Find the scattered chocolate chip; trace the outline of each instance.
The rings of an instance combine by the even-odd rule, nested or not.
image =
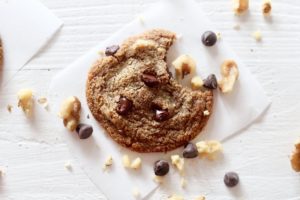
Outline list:
[[[111,45],[113,46],[106,47],[105,54],[107,56],[111,56],[115,54],[119,49],[120,48],[119,45]]]
[[[159,122],[161,122],[167,120],[169,117],[169,112],[166,110],[155,110],[155,120]]]
[[[183,151],[183,157],[186,158],[194,158],[198,156],[198,151],[196,145],[192,143],[188,143],[185,147]]]
[[[218,86],[217,80],[215,75],[213,74],[209,75],[204,81],[203,86],[209,89],[216,89]]]
[[[146,85],[149,87],[154,87],[158,85],[159,83],[159,81],[156,76],[151,74],[143,73],[141,77],[142,80],[145,84]]]
[[[217,35],[213,32],[211,31],[207,31],[203,33],[202,36],[202,43],[206,46],[213,46],[217,41]]]
[[[120,97],[120,98],[118,102],[117,110],[116,110],[118,114],[122,115],[126,115],[131,109],[133,104],[131,100],[130,100],[125,97]]]
[[[154,171],[155,175],[159,176],[163,176],[166,175],[169,171],[169,163],[167,161],[163,160],[159,160],[155,162],[154,165]]]
[[[81,124],[83,123],[79,124],[76,128],[76,131],[80,139],[86,139],[91,136],[93,132],[93,128],[92,126],[87,124]]]
[[[237,185],[239,182],[239,177],[237,173],[235,172],[230,172],[226,173],[224,177],[224,181],[225,185],[229,187],[233,187]]]

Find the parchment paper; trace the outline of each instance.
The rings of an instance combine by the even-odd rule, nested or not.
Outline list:
[[[220,40],[214,47],[208,48],[202,45],[201,36],[204,31],[211,30],[215,31],[208,19],[203,15],[198,3],[191,1],[178,1],[168,0],[160,2],[147,12],[142,15],[144,21],[137,19],[97,46],[72,64],[54,78],[50,87],[51,101],[55,113],[57,113],[62,100],[71,95],[79,96],[83,106],[82,121],[94,125],[94,136],[84,141],[78,139],[75,133],[70,133],[63,128],[59,131],[64,135],[73,155],[80,161],[83,169],[94,183],[101,189],[108,199],[134,199],[131,192],[133,187],[137,187],[141,192],[141,197],[145,196],[157,186],[152,182],[153,172],[153,163],[160,158],[170,160],[170,154],[182,153],[182,148],[168,153],[143,154],[131,152],[121,147],[109,138],[98,123],[93,118],[88,109],[85,97],[85,83],[90,66],[99,58],[98,51],[112,44],[119,44],[129,36],[140,33],[151,28],[163,28],[173,31],[182,36],[173,46],[169,52],[168,63],[183,53],[192,56],[197,62],[197,73],[204,78],[210,73],[215,73],[220,79],[220,66],[223,61],[228,58],[236,60],[239,66],[240,76],[233,92],[225,95],[216,90],[215,95],[215,103],[213,113],[204,132],[194,141],[204,138],[222,140],[232,135],[253,122],[267,108],[270,103],[260,85],[243,63],[230,48],[229,45]],[[199,179],[206,183],[215,174],[214,170],[219,170],[224,163],[224,159],[214,162],[207,163],[198,159],[187,160],[187,172],[185,178],[190,182]],[[200,190],[197,185],[184,190],[179,187],[180,178],[173,168],[166,178],[166,182],[162,187],[167,187],[176,193],[194,193],[206,190],[204,185]],[[142,169],[138,171],[127,170],[122,167],[121,156],[126,153],[133,158],[139,155],[142,159]],[[112,169],[104,173],[101,168],[108,155],[112,155],[114,162]],[[91,119],[85,118],[88,113]],[[57,123],[63,123],[59,119]]]

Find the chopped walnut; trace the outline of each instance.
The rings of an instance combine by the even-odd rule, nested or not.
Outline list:
[[[30,89],[23,89],[18,92],[18,107],[21,107],[24,113],[28,116],[30,116],[32,114],[33,102],[33,91]]]
[[[130,168],[135,169],[139,169],[141,167],[142,161],[140,157],[137,157],[137,158],[133,160],[130,166]]]
[[[182,188],[185,188],[187,184],[187,183],[186,179],[182,177],[180,181],[180,184]]]
[[[177,168],[180,173],[182,174],[184,169],[184,159],[182,158],[178,155],[172,155],[171,157],[171,161],[173,165]]]
[[[80,117],[81,104],[78,98],[74,96],[71,96],[64,100],[64,101],[62,104],[59,116],[63,119],[64,126],[69,130],[72,131],[74,131],[79,123]]]
[[[300,138],[297,142],[296,140],[295,146],[294,144],[295,147],[291,155],[290,159],[291,165],[294,171],[299,172],[300,172]]]
[[[123,155],[122,160],[123,166],[126,168],[130,168],[130,160],[128,155]]]
[[[214,160],[216,158],[217,154],[221,152],[222,150],[222,146],[220,142],[214,140],[210,140],[208,141],[200,141],[196,143],[197,148],[200,158],[206,158],[210,160]]]
[[[105,170],[109,167],[112,166],[113,162],[113,159],[111,155],[109,156],[108,157],[105,162],[103,166],[103,170]]]
[[[159,184],[162,184],[163,182],[163,176],[154,176],[153,179],[153,181]]]
[[[221,72],[222,78],[219,82],[218,85],[222,93],[228,93],[232,91],[234,87],[235,83],[239,76],[239,71],[237,63],[233,60],[228,59],[230,60],[225,60],[221,66]]]
[[[260,41],[262,40],[262,35],[260,30],[256,30],[258,31],[253,32],[253,36],[255,40],[259,42]]]
[[[172,62],[173,67],[174,66],[176,74],[176,77],[179,79],[183,79],[186,75],[194,73],[196,68],[196,64],[195,60],[191,57],[187,55],[181,55]]]
[[[262,13],[266,16],[270,15],[272,8],[271,4],[271,0],[263,0],[262,11]]]
[[[9,104],[8,103],[7,108],[8,112],[11,113],[12,111],[13,106]]]
[[[248,10],[249,4],[249,0],[234,0],[234,4],[233,8],[236,15],[237,13],[238,15],[243,13]]]
[[[196,90],[202,88],[203,84],[203,81],[201,77],[197,76],[196,76],[192,78],[191,81],[191,85],[193,90]]]
[[[170,196],[169,196],[167,200],[184,200],[184,199],[181,195],[177,195],[175,194]]]
[[[196,200],[203,200],[207,199],[203,196],[199,196],[194,199]]]

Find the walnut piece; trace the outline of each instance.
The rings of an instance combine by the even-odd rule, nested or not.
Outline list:
[[[199,196],[194,199],[196,200],[203,200],[207,199],[203,196]]]
[[[196,68],[196,64],[195,60],[191,57],[187,55],[181,55],[172,62],[173,67],[174,66],[176,74],[176,78],[179,79],[183,79],[186,75],[194,73]]]
[[[262,40],[262,35],[260,30],[258,30],[254,32],[253,33],[252,35],[254,39],[258,42]]]
[[[249,6],[249,0],[234,0],[234,4],[233,7],[235,14],[239,14],[238,15],[243,13],[248,10]]]
[[[30,116],[32,114],[33,102],[33,91],[30,89],[23,89],[18,92],[18,107],[21,107],[24,113],[28,116]]]
[[[130,168],[130,161],[129,156],[125,154],[124,156],[123,154],[122,160],[123,166],[126,168]]]
[[[107,159],[106,158],[105,162],[103,166],[103,170],[105,170],[109,167],[112,166],[113,162],[113,159],[111,155],[109,155]]]
[[[210,160],[214,160],[216,158],[217,154],[221,152],[222,151],[222,147],[221,143],[215,140],[210,140],[208,141],[200,141],[196,143],[197,148],[200,158],[206,158]]]
[[[200,78],[202,77],[196,76],[192,78],[191,81],[191,86],[193,90],[196,90],[202,88],[203,84],[203,80]]]
[[[130,168],[135,169],[139,169],[141,167],[142,161],[140,157],[136,157],[138,158],[135,158],[132,162],[130,166]]]
[[[175,194],[170,196],[169,196],[167,200],[184,200],[184,199],[181,195],[177,195]]]
[[[291,155],[290,159],[291,165],[294,171],[299,172],[300,172],[300,138],[297,142],[296,140],[295,146],[294,144],[295,147]]]
[[[81,103],[80,102],[78,98],[74,96],[70,96],[63,101],[59,115],[63,120],[64,125],[68,130],[73,131],[75,130],[79,122],[80,118]]]
[[[221,71],[222,79],[220,80],[218,84],[221,91],[221,92],[226,93],[228,93],[232,91],[235,83],[238,78],[239,74],[239,71],[236,62],[233,60],[225,60],[221,66]]]
[[[172,155],[171,157],[171,161],[173,165],[177,168],[180,173],[182,174],[184,169],[184,159],[182,158],[178,155]]]
[[[262,11],[263,15],[267,16],[270,15],[272,8],[271,4],[271,0],[263,0],[262,9]]]

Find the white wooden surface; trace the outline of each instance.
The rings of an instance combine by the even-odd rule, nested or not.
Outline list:
[[[69,152],[65,143],[56,131],[61,124],[56,124],[51,116],[38,105],[34,107],[43,113],[29,120],[25,118],[23,114],[16,106],[16,93],[20,88],[29,87],[34,89],[36,97],[47,95],[47,88],[52,77],[96,44],[108,37],[115,31],[134,18],[156,0],[143,0],[101,0],[40,0],[64,21],[65,25],[50,43],[28,64],[19,72],[6,69],[0,73],[0,165],[5,173],[0,182],[0,199],[11,200],[33,200],[68,199],[77,200],[82,199],[97,200],[106,199],[87,178]],[[227,162],[232,163],[232,169],[223,169],[239,171],[241,181],[241,186],[238,191],[215,191],[212,184],[211,189],[205,193],[209,199],[265,199],[292,200],[300,199],[300,175],[291,170],[288,157],[293,147],[293,143],[300,135],[300,96],[299,92],[300,88],[300,1],[284,0],[274,2],[273,18],[264,20],[260,12],[260,0],[252,0],[250,15],[238,18],[232,15],[230,1],[216,0],[198,0],[206,13],[215,24],[223,39],[227,40],[259,80],[273,102],[271,107],[261,120],[235,137],[224,142],[224,154]],[[251,32],[259,29],[263,32],[263,41],[257,44],[251,36]],[[151,199],[160,199],[172,191],[158,191]],[[65,169],[63,164],[67,161],[71,161],[73,168],[71,172]],[[14,104],[13,112],[9,114],[6,108],[6,104]],[[238,31],[233,29],[234,24],[239,24],[242,28]],[[14,74],[13,79],[7,80],[6,74]]]

